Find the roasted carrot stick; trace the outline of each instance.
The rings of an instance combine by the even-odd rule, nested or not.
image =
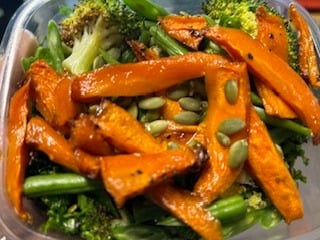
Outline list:
[[[275,206],[283,216],[286,222],[289,223],[292,221],[303,217],[303,205],[296,185],[285,163],[270,137],[264,124],[260,119],[252,106],[250,116],[249,151],[249,156],[246,165],[252,175],[260,184]]]
[[[161,184],[152,188],[147,192],[147,196],[154,202],[158,205],[172,213],[175,216],[188,225],[196,232],[206,240],[218,240],[223,239],[221,229],[220,222],[213,217],[205,208],[201,198],[195,195],[190,192],[177,188],[168,184]]]
[[[27,133],[25,139],[26,143],[47,154],[51,160],[76,172],[78,172],[78,168],[76,164],[74,155],[71,146],[65,138],[60,134],[50,125],[46,121],[40,117],[34,117],[29,120],[27,127]]]
[[[159,59],[159,54],[154,50],[149,48],[143,44],[143,43],[136,40],[130,40],[128,41],[127,42],[129,46],[130,46],[138,61],[149,60]]]
[[[39,60],[34,63],[31,66],[26,75],[30,78],[33,96],[35,100],[37,110],[41,113],[45,120],[51,124],[54,123],[54,120],[56,112],[55,101],[55,94],[54,96],[55,89],[61,80],[60,75],[43,60]]]
[[[79,76],[73,80],[72,89],[72,98],[79,101],[87,101],[106,96],[137,96],[159,91],[165,89],[189,79],[196,78],[204,75],[207,64],[221,64],[228,61],[224,57],[217,55],[198,52],[195,53],[178,56],[163,58],[157,60],[143,61],[136,63],[120,64],[103,67],[93,72]]]
[[[95,158],[90,155],[85,155],[86,159],[82,159],[77,156],[83,156],[79,150],[76,156],[71,144],[60,134],[51,126],[40,117],[33,117],[28,123],[27,127],[27,131],[25,139],[25,142],[29,145],[40,151],[44,152],[50,159],[50,160],[63,166],[71,170],[91,177],[94,176],[99,176],[100,170],[100,162]]]
[[[289,17],[291,21],[298,33],[299,49],[299,65],[302,77],[309,82],[312,86],[316,87],[320,87],[320,76],[319,67],[317,59],[317,55],[315,51],[312,35],[307,22],[301,14],[297,9],[295,4],[291,3],[288,10],[289,12]]]
[[[31,215],[24,210],[22,199],[22,190],[24,181],[25,173],[26,168],[28,163],[28,150],[24,140],[26,132],[28,114],[30,113],[29,106],[29,100],[30,82],[28,82],[18,90],[16,92],[11,99],[10,107],[9,111],[8,128],[8,150],[7,155],[6,178],[6,189],[8,193],[8,196],[13,206],[15,211],[19,217],[23,220],[27,222],[31,222]]]
[[[72,79],[68,76],[67,75],[62,77],[60,82],[59,82],[54,90],[54,103],[55,109],[54,120],[54,124],[58,126],[63,126],[78,115],[80,111],[80,106],[72,100],[71,95],[71,87]]]
[[[314,95],[308,86],[304,81],[288,64],[275,54],[271,52],[258,41],[252,38],[247,34],[240,30],[216,26],[208,29],[205,36],[215,41],[226,49],[235,59],[245,61],[248,65],[248,69],[255,75],[274,90],[295,112],[298,116],[312,131],[314,144],[319,144],[320,140],[320,107],[318,99]]]
[[[256,12],[257,19],[258,23],[258,33],[256,38],[262,43],[271,51],[275,53],[285,61],[288,62],[288,38],[286,30],[285,24],[282,18],[276,15],[270,14],[266,11],[265,7],[259,7]],[[259,94],[262,99],[266,112],[270,115],[279,117],[284,118],[296,118],[296,115],[292,109],[267,85],[258,79],[255,81],[255,85]]]
[[[83,114],[77,119],[73,121],[70,132],[70,136],[69,141],[74,148],[79,148],[91,154],[101,156],[110,155],[114,153],[113,148],[109,142],[104,138],[88,115]]]
[[[35,101],[37,110],[39,111],[46,121],[54,126],[62,127],[65,124],[79,112],[79,107],[71,98],[71,79],[68,75],[63,76],[59,75],[56,71],[43,60],[39,60],[33,63],[27,73],[27,75],[31,82],[32,88],[33,97]]]
[[[191,48],[197,50],[200,44],[203,39],[203,35],[199,31],[207,27],[207,23],[202,16],[184,16],[172,15],[168,15],[168,16],[158,19],[163,29],[173,38],[178,40],[182,43]]]
[[[120,150],[129,153],[150,153],[151,150],[154,153],[160,152],[166,149],[166,145],[157,140],[150,134],[146,130],[143,125],[134,118],[125,110],[115,104],[111,102],[106,101],[103,105],[100,113],[97,117],[93,118],[93,122],[99,127],[99,131],[105,138],[109,139],[112,144]]]
[[[180,173],[180,174],[184,172],[196,162],[196,158],[190,150],[186,149],[187,150],[169,150],[158,153],[126,154],[101,158],[101,169],[103,180],[107,190],[113,197],[118,207],[122,207],[126,200],[143,193],[149,188]]]
[[[242,169],[243,164],[240,164],[236,167],[231,167],[229,163],[231,144],[241,139],[246,141],[247,137],[247,119],[249,103],[249,80],[248,78],[246,64],[235,63],[232,64],[213,68],[207,72],[205,80],[208,97],[208,107],[206,117],[199,127],[201,132],[206,138],[206,144],[210,158],[194,187],[194,191],[202,197],[207,205],[231,186]],[[230,135],[230,144],[225,145],[220,142],[217,135],[220,131],[221,125],[224,121],[228,121],[231,119],[237,119],[243,122],[243,127],[236,132]],[[229,81],[233,81],[237,88],[236,102],[229,103],[227,95],[231,93],[225,90]]]

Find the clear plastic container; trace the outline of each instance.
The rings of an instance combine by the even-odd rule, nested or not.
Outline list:
[[[0,138],[0,230],[0,239],[8,239],[12,240],[19,239],[29,240],[40,239],[63,239],[63,236],[46,236],[39,233],[38,229],[42,219],[37,213],[36,207],[29,202],[25,202],[28,209],[35,217],[35,222],[32,227],[24,224],[16,215],[7,199],[5,189],[4,182],[6,167],[6,151],[9,144],[6,137],[7,133],[7,120],[9,101],[10,98],[17,87],[17,83],[21,80],[22,74],[20,62],[22,57],[32,54],[36,46],[37,42],[41,41],[46,33],[47,22],[51,19],[59,20],[59,7],[62,5],[72,6],[77,0],[29,0],[20,7],[8,25],[0,47],[1,60],[2,64],[0,70]],[[320,239],[320,165],[319,161],[320,151],[320,147],[316,147],[306,143],[305,149],[311,161],[308,167],[300,166],[309,178],[307,184],[300,184],[300,190],[303,198],[305,209],[305,218],[294,222],[288,226],[284,223],[273,229],[269,230],[264,230],[257,226],[233,238],[239,240],[257,239],[262,240],[278,240],[282,239],[301,240],[311,240]],[[169,9],[169,11],[174,12],[181,10],[192,12],[197,12],[200,6],[198,1],[190,0],[158,0],[159,3]],[[299,9],[307,19],[316,41],[316,49],[320,54],[320,35],[319,28],[308,12],[298,5]],[[269,2],[281,12],[286,13],[290,0],[269,0]],[[194,8],[195,4],[198,9]]]

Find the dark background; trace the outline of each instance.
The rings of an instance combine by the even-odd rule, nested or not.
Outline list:
[[[0,22],[0,40],[2,37],[4,32],[7,25],[13,14],[16,10],[23,2],[22,0],[0,0],[0,7],[1,11]]]

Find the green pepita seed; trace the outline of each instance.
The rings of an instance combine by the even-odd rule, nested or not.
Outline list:
[[[139,113],[138,109],[137,104],[133,103],[128,107],[127,111],[131,114],[130,115],[136,119],[137,119],[138,115],[138,111]]]
[[[174,116],[173,120],[177,123],[185,125],[193,125],[198,123],[201,117],[200,116],[200,115],[194,112],[188,111],[184,111],[179,113]]]
[[[159,110],[160,109],[156,109],[152,110],[149,110],[142,114],[141,113],[140,120],[140,121],[144,123],[153,121],[159,119],[161,114]]]
[[[178,143],[171,141],[167,143],[167,148],[170,150],[175,150],[180,148]]]
[[[148,97],[150,98],[146,98],[140,101],[139,100],[138,107],[145,110],[149,110],[161,108],[165,103],[166,102],[164,98],[160,97]]]
[[[227,135],[231,135],[236,133],[240,131],[245,127],[245,123],[242,119],[238,118],[230,118],[221,122],[218,128],[218,131],[223,133]]]
[[[101,67],[105,64],[105,62],[102,56],[101,57],[100,55],[96,57],[93,62],[93,69],[97,69]]]
[[[167,96],[172,100],[179,100],[180,98],[188,96],[189,91],[187,87],[181,86],[174,88],[168,91]]]
[[[147,128],[148,132],[149,132],[154,136],[158,136],[166,130],[168,126],[168,122],[165,120],[156,120],[154,121],[153,121],[148,124],[147,123]]]
[[[238,96],[238,91],[239,93],[238,87],[238,83],[234,80],[230,79],[225,83],[224,90],[225,96],[227,100],[230,104],[232,104],[236,103]]]
[[[275,144],[276,149],[280,155],[283,160],[284,158],[284,154],[282,148],[279,144]]]
[[[215,134],[217,139],[220,144],[227,147],[228,146],[231,144],[231,139],[225,134],[221,132],[216,132],[216,134]]]
[[[228,162],[230,167],[232,168],[236,168],[240,166],[248,157],[248,143],[246,139],[242,139],[235,142],[230,146]]]
[[[184,97],[180,98],[178,102],[179,102],[180,106],[185,110],[189,111],[193,111],[198,112],[196,111],[201,111],[201,102],[197,99],[190,97]]]

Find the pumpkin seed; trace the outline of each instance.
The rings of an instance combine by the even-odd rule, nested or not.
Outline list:
[[[217,139],[220,144],[227,147],[228,146],[231,144],[231,139],[225,134],[221,132],[216,132],[216,134],[215,134]]]
[[[149,110],[141,114],[140,119],[140,121],[144,123],[153,121],[159,119],[161,114],[159,110],[160,109],[155,109],[153,110]]]
[[[128,107],[127,111],[131,114],[130,115],[136,119],[137,119],[138,115],[138,108],[136,104],[134,103],[133,103]]]
[[[248,157],[248,143],[246,139],[242,139],[235,142],[230,146],[229,153],[228,163],[231,168],[236,168],[240,166]]]
[[[178,143],[171,141],[167,143],[167,147],[169,150],[173,150],[178,149],[180,148]]]
[[[163,98],[161,97],[151,97],[147,98],[140,100],[138,104],[139,108],[146,110],[149,110],[161,108],[165,103],[167,101]]]
[[[280,155],[283,160],[284,158],[284,154],[282,148],[279,144],[275,144],[275,146],[277,151]]]
[[[147,131],[153,135],[154,136],[158,136],[166,130],[168,126],[168,122],[165,120],[155,120],[146,125],[147,129]]]
[[[94,59],[92,67],[94,68],[92,69],[97,69],[101,67],[105,64],[105,62],[102,56],[98,55],[100,56],[98,56]]]
[[[167,96],[172,100],[179,100],[180,98],[188,96],[189,92],[188,88],[184,86],[180,86],[175,88],[174,88],[168,91]]]
[[[200,116],[200,115],[194,112],[190,111],[184,111],[179,113],[174,116],[173,120],[177,123],[185,125],[193,125],[198,123],[201,117]]]
[[[240,131],[245,127],[245,123],[242,119],[238,118],[230,118],[221,122],[218,128],[218,131],[223,133],[227,135],[231,135],[236,133]]]
[[[189,111],[193,111],[198,112],[196,111],[201,111],[201,102],[197,99],[190,97],[184,97],[180,98],[178,102],[179,102],[180,106],[185,110]]]
[[[227,100],[230,104],[232,104],[236,103],[238,96],[238,92],[239,92],[238,88],[238,84],[235,80],[231,79],[225,83],[224,90],[225,96]]]

